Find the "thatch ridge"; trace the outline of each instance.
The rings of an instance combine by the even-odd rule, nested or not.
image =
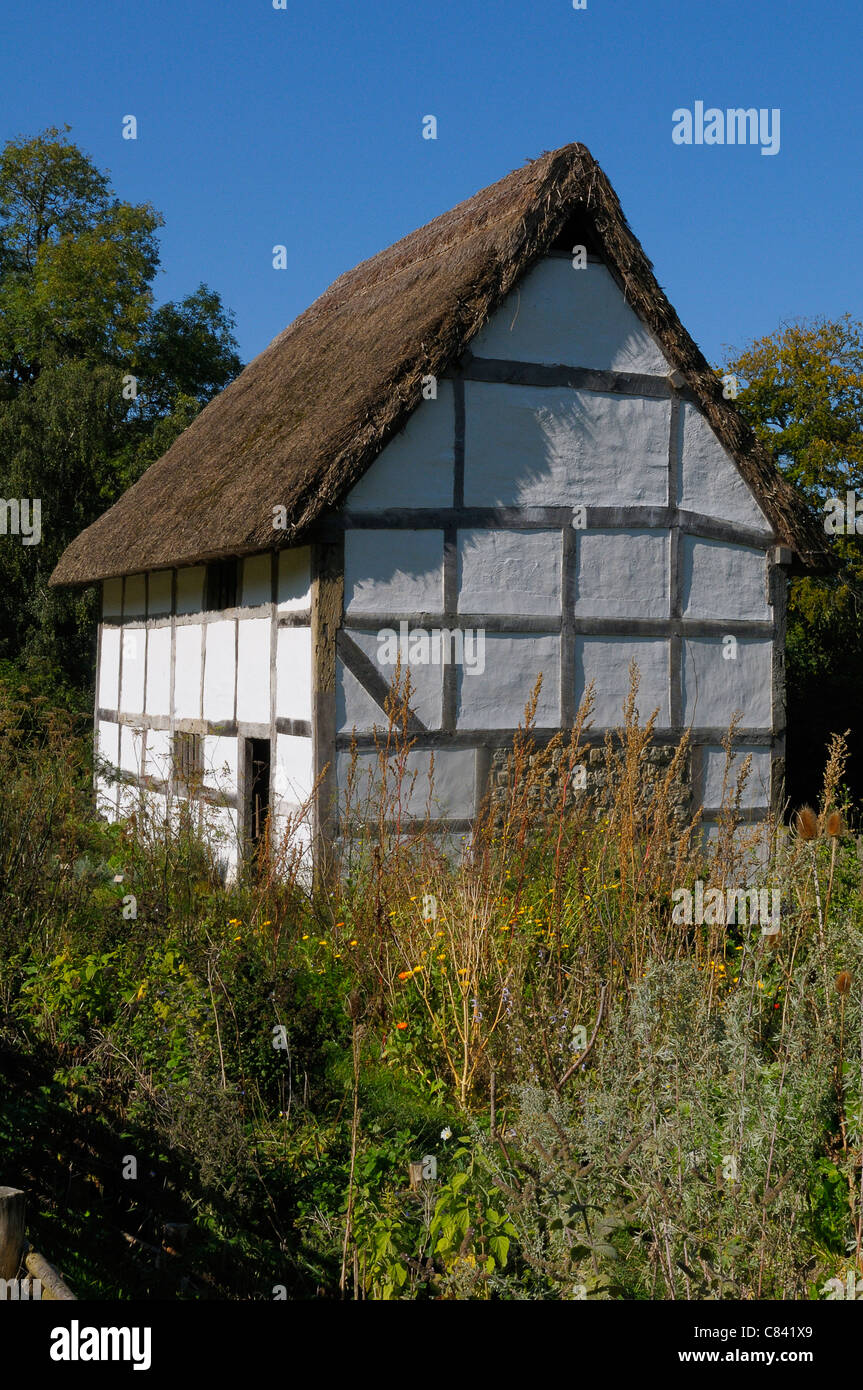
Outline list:
[[[792,548],[804,565],[820,568],[829,563],[824,535],[733,404],[722,397],[722,385],[668,303],[606,177],[585,146],[573,143],[529,163],[344,274],[244,369],[122,497],[66,549],[50,579],[51,584],[78,585],[124,574],[254,552],[300,541],[319,517],[339,504],[420,402],[423,375],[440,376],[462,356],[475,334],[513,286],[576,218],[599,244],[610,273],[684,379],[769,519],[778,539]],[[272,530],[275,505],[287,507],[288,530]]]

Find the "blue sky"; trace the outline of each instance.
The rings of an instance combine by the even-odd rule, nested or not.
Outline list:
[[[442,0],[428,5],[392,0],[287,0],[287,10],[274,10],[272,0],[74,0],[46,5],[5,0],[0,65],[0,136],[4,139],[62,123],[111,177],[121,198],[150,202],[165,215],[157,299],[178,298],[205,280],[235,312],[243,360],[254,356],[340,273],[544,150],[580,139],[602,164],[671,301],[710,361],[720,361],[726,344],[740,347],[791,318],[863,314],[861,261],[863,53],[860,1],[751,0],[709,5],[685,1],[587,0],[587,10],[574,11],[571,0]],[[765,157],[757,146],[677,146],[671,141],[672,112],[701,100],[708,106],[781,109],[781,151]],[[138,140],[121,139],[122,117],[137,117]],[[422,117],[437,116],[438,140],[421,138]],[[272,269],[272,246],[288,247],[288,269]]]

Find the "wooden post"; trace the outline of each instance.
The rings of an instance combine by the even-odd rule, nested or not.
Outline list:
[[[0,1278],[7,1280],[16,1278],[20,1267],[25,1241],[25,1195],[23,1191],[2,1185],[0,1189]]]
[[[417,1161],[409,1161],[409,1179],[411,1189],[418,1190],[423,1180],[423,1169],[424,1165],[422,1160]]]
[[[26,1268],[31,1276],[41,1282],[43,1299],[58,1301],[77,1301],[76,1296],[65,1283],[58,1271],[45,1260],[40,1254],[31,1250],[25,1257]]]
[[[342,622],[344,606],[344,542],[343,538],[333,542],[319,542],[312,545],[311,641],[312,645],[312,723],[314,770],[317,786],[314,811],[314,875],[317,888],[324,888],[331,879],[334,868],[333,854],[338,825],[338,785],[336,763],[336,689],[337,679],[336,636]]]

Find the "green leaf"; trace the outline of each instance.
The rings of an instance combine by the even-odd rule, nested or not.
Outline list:
[[[507,1236],[497,1235],[490,1238],[488,1242],[489,1248],[496,1260],[498,1265],[502,1267],[506,1265],[510,1246],[510,1242]]]

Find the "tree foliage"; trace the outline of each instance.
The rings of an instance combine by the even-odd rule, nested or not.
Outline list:
[[[10,140],[0,153],[0,492],[4,498],[41,500],[41,543],[25,547],[18,536],[0,534],[0,658],[40,653],[83,682],[91,679],[94,596],[49,592],[46,581],[65,546],[120,496],[240,369],[233,319],[217,292],[202,284],[179,302],[154,307],[152,285],[159,263],[157,232],[164,219],[148,204],[133,205],[115,196],[108,178],[68,137],[68,127]]]
[[[801,490],[821,523],[836,510],[828,504],[831,498],[845,499],[848,491],[863,499],[863,324],[846,315],[834,321],[823,319],[788,324],[734,356],[726,367],[744,386],[736,401],[762,440],[773,452],[783,473]],[[791,586],[787,653],[788,657],[789,792],[794,800],[811,799],[830,733],[854,728],[858,721],[859,691],[863,674],[863,547],[855,526],[850,533],[827,533],[839,567],[834,575],[794,578]],[[855,791],[863,789],[858,772]]]

